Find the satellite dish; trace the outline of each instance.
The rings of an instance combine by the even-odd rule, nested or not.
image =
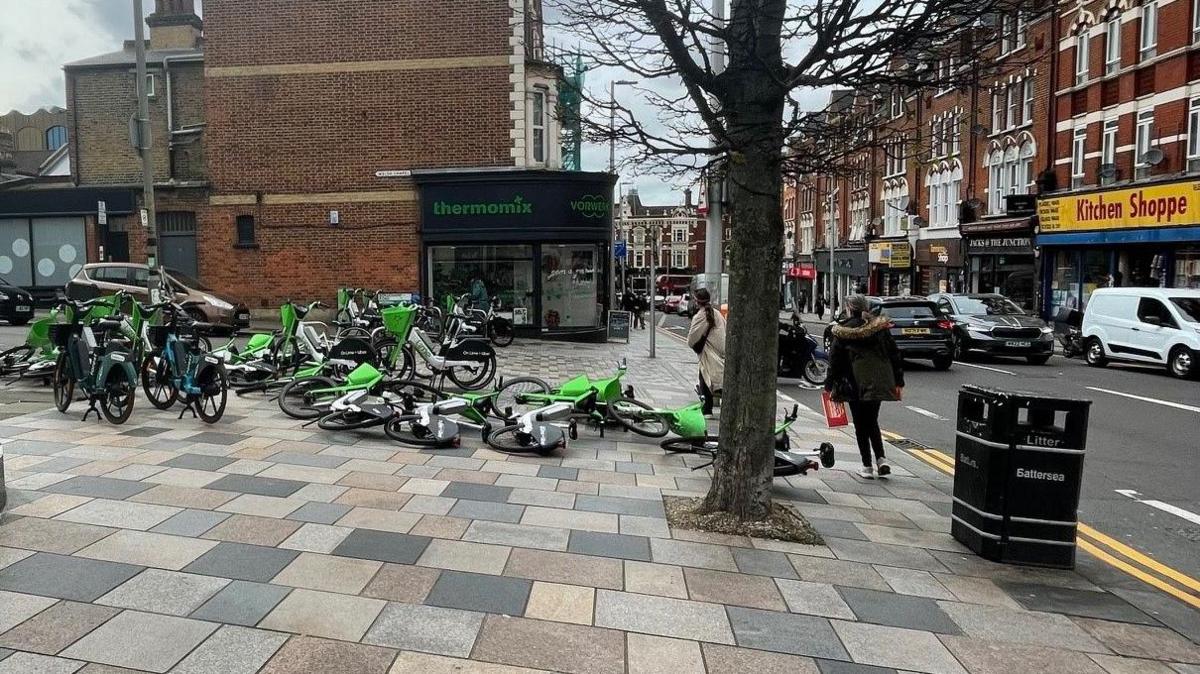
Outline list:
[[[909,204],[909,198],[906,194],[902,196],[897,199],[897,207],[901,210],[906,210]]]
[[[1114,178],[1117,174],[1117,166],[1111,163],[1101,164],[1098,174],[1101,178],[1108,179]],[[1161,156],[1161,151],[1158,152]]]
[[[976,198],[972,198],[968,200],[967,199],[966,204],[970,209],[975,210],[979,209],[982,205],[982,201]]]
[[[1162,162],[1165,156],[1161,149],[1157,148],[1150,148],[1147,152],[1142,155],[1141,159],[1142,163],[1152,166],[1156,166]]]
[[[922,228],[926,227],[928,223],[923,217],[919,216],[912,217],[912,223],[915,224],[918,228]]]

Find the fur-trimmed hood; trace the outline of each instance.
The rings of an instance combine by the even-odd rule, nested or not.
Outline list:
[[[879,315],[860,325],[852,326],[841,324],[835,325],[831,331],[832,335],[839,340],[848,341],[864,340],[872,337],[881,331],[889,329],[892,321],[885,317]]]

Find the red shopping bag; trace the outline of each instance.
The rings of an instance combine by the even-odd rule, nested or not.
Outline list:
[[[829,428],[836,428],[846,426],[849,422],[847,412],[845,406],[842,402],[834,401],[831,397],[830,392],[826,391],[822,393],[822,404],[825,417]]]

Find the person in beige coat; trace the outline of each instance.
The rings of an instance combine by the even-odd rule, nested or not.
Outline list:
[[[723,386],[725,347],[726,343],[726,322],[724,316],[711,306],[711,297],[708,289],[700,288],[693,295],[698,309],[692,318],[688,336],[688,344],[699,356],[699,389],[703,402],[703,413],[710,416],[713,412],[714,397],[719,396]]]

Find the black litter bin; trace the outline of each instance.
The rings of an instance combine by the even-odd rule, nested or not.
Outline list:
[[[1060,568],[1074,568],[1077,514],[1086,441],[1090,401],[1044,397],[1038,394],[1005,391],[969,385],[960,389],[958,415],[952,515],[952,536],[981,556],[995,561]]]

